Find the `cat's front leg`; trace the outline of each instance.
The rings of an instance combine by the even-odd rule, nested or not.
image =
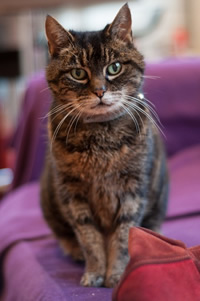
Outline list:
[[[94,225],[81,225],[77,227],[76,233],[83,250],[85,261],[86,266],[84,275],[82,276],[80,284],[84,286],[92,286],[99,287],[103,285],[105,281],[106,267],[106,260],[104,242],[103,238],[100,232],[96,230]]]
[[[78,241],[83,252],[86,266],[85,267],[85,272],[81,280],[81,285],[86,286],[92,286],[99,287],[103,285],[105,281],[106,268],[106,264],[105,243],[102,235],[95,225],[91,211],[87,203],[81,202],[77,200],[71,204],[70,208],[71,214],[71,219],[73,216],[73,227]]]
[[[108,248],[108,264],[106,276],[106,281],[105,283],[106,287],[114,287],[119,281],[121,276],[125,269],[125,268],[129,261],[128,245],[129,231],[131,227],[135,226],[139,226],[143,217],[146,206],[146,201],[141,199],[140,197],[133,198],[131,195],[127,195],[119,211],[118,215],[116,219],[115,230],[111,235],[109,239]]]

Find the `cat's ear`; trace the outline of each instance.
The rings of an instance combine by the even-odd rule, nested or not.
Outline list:
[[[132,22],[130,10],[128,6],[128,4],[125,4],[119,11],[114,20],[108,27],[107,30],[107,34],[111,35],[111,36],[113,39],[117,38],[125,42],[131,42],[133,41],[132,34]]]
[[[46,19],[45,27],[46,31],[47,40],[48,40],[49,51],[51,55],[51,56],[55,56],[59,54],[60,51],[64,46],[67,47],[67,42],[70,44],[72,44],[74,40],[74,38],[71,34],[71,33],[67,31],[52,17],[48,15]]]

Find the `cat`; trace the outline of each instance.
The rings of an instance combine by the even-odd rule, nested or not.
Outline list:
[[[128,247],[128,238],[130,226],[143,226],[158,232],[165,215],[168,191],[168,178],[165,153],[155,121],[153,117],[154,111],[147,100],[141,95],[141,90],[145,65],[143,56],[136,48],[133,41],[131,15],[129,7],[126,3],[119,11],[112,23],[107,25],[103,30],[94,32],[78,32],[65,30],[54,18],[47,16],[46,23],[46,34],[51,58],[46,71],[46,77],[53,96],[52,106],[48,116],[48,127],[49,145],[44,170],[41,181],[41,204],[44,216],[52,229],[64,251],[75,259],[85,261],[85,271],[80,282],[83,286],[98,286],[114,287],[118,282],[129,260]]]

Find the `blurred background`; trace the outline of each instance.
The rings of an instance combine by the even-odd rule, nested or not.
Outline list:
[[[46,40],[44,30],[44,26],[46,15],[49,14],[56,18],[65,28],[79,30],[95,30],[102,29],[106,24],[111,22],[120,8],[125,3],[124,1],[76,0],[5,0],[0,2],[0,148],[2,148],[14,131],[18,118],[22,100],[28,78],[36,72],[45,68],[48,60],[48,53]],[[162,60],[169,57],[198,56],[200,53],[200,40],[199,36],[200,20],[199,16],[200,8],[200,0],[135,0],[128,2],[132,12],[133,26],[133,32],[138,49],[143,53],[147,61]],[[12,165],[12,152],[6,154],[7,158],[3,158],[3,153],[0,149],[0,168],[7,167],[3,165]]]

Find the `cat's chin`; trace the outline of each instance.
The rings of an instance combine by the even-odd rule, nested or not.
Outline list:
[[[88,115],[83,118],[83,122],[86,123],[99,123],[111,121],[116,119],[120,117],[125,114],[125,112],[121,110],[122,111],[114,112],[108,112],[104,114],[102,114]]]

